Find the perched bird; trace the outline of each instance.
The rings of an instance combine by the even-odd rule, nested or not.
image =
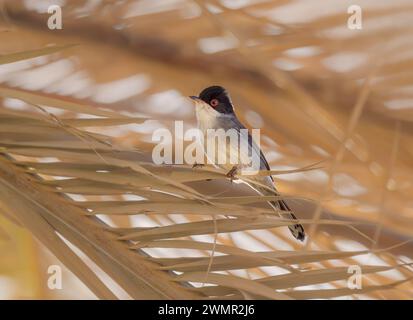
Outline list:
[[[269,165],[264,155],[252,138],[250,134],[246,135],[239,134],[245,127],[238,119],[234,111],[234,107],[227,91],[222,86],[212,86],[202,90],[198,97],[194,96],[189,97],[195,102],[198,127],[204,135],[204,139],[208,139],[207,134],[207,129],[225,129],[223,130],[235,129],[238,133],[239,139],[248,139],[248,145],[251,151],[255,153],[259,160],[259,170],[270,170]],[[248,185],[262,195],[274,195],[276,190],[272,176],[251,176],[250,180],[258,183],[253,185]],[[287,219],[298,220],[284,200],[277,201],[269,201],[270,206],[281,211],[280,216]],[[297,223],[289,226],[290,231],[295,238],[301,241],[305,240],[305,234],[303,226]],[[233,178],[239,168],[235,165],[230,163],[229,158],[224,164],[213,163],[229,172],[226,176]],[[226,157],[229,157],[229,150],[235,146],[230,146],[231,142],[226,139],[226,151],[221,151],[226,153]],[[239,149],[240,141],[235,147]],[[239,153],[240,160],[244,156]],[[221,152],[218,149],[216,153]]]

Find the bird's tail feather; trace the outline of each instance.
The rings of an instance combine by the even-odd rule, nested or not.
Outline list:
[[[284,212],[280,212],[280,216],[281,218],[285,218],[293,220],[297,220],[296,216],[294,214],[284,200],[280,200],[278,201],[271,201],[269,202],[271,206],[275,209],[280,209],[281,211],[285,211],[285,214]],[[304,241],[305,237],[305,233],[304,229],[302,225],[297,223],[298,224],[290,225],[288,227],[292,234],[295,238],[301,241]]]
[[[290,208],[283,199],[276,201],[270,201],[268,202],[271,207],[279,213],[280,217],[293,220],[298,222],[296,216],[292,212]],[[288,227],[293,235],[297,240],[304,241],[305,237],[305,232],[303,226],[298,223],[297,224],[289,225]],[[256,185],[251,185],[251,187],[259,193],[263,195],[274,195],[274,193],[267,190],[269,189]],[[272,180],[268,180],[268,185],[274,188]]]

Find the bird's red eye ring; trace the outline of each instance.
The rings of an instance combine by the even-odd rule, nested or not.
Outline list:
[[[213,99],[210,101],[210,105],[215,108],[216,107],[218,106],[219,102],[217,99]]]

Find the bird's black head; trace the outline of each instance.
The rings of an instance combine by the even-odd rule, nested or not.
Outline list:
[[[233,106],[228,94],[224,88],[220,86],[211,86],[206,88],[199,94],[199,98],[208,104],[214,109],[219,112],[223,114],[233,114],[234,110]]]

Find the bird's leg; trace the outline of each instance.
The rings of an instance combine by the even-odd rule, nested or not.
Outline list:
[[[236,166],[233,166],[231,170],[226,174],[226,178],[227,177],[231,179],[231,183],[234,179],[236,174],[237,174],[238,170],[238,166],[234,165]]]
[[[193,169],[197,168],[201,168],[204,167],[204,164],[202,164],[194,163],[192,167]]]

